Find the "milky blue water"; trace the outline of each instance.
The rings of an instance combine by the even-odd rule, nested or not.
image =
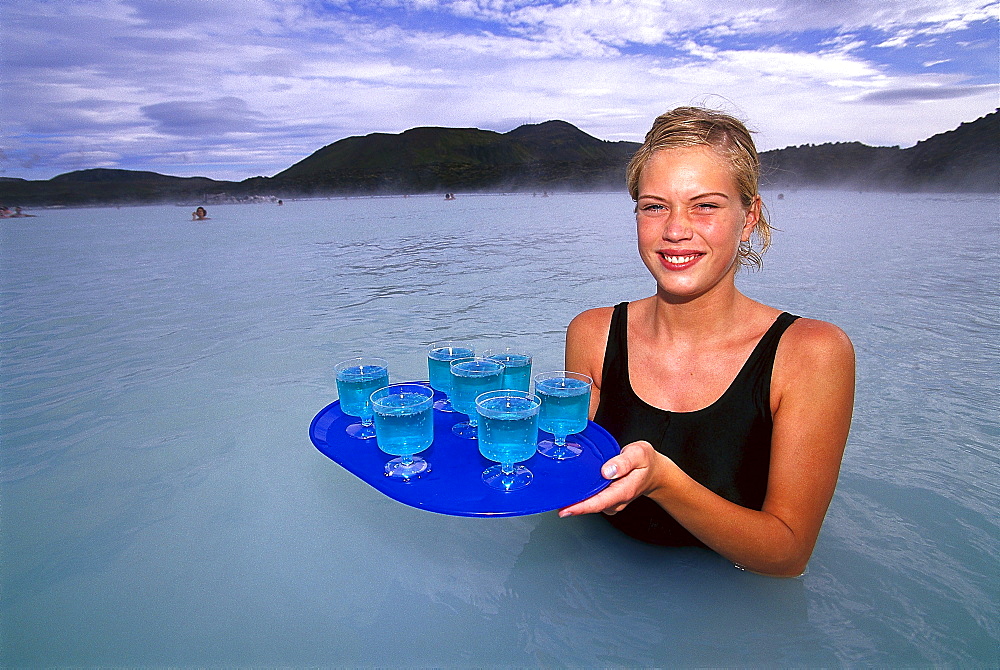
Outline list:
[[[997,196],[791,192],[781,201],[766,193],[777,233],[763,271],[737,280],[748,294],[791,312],[838,323],[851,335],[858,352],[858,402],[840,482],[808,571],[800,579],[780,580],[748,574],[706,550],[650,548],[620,535],[597,517],[558,519],[554,513],[499,519],[453,518],[417,510],[385,498],[319,453],[308,440],[309,421],[337,395],[332,365],[355,354],[387,357],[393,382],[427,378],[426,345],[444,339],[469,341],[479,350],[516,341],[529,345],[537,371],[561,369],[564,326],[582,309],[644,297],[653,287],[634,250],[632,204],[623,194],[329,200],[210,207],[210,222],[190,222],[190,207],[36,210],[37,218],[0,222],[0,512],[0,666],[230,666],[512,666],[994,666],[1000,664],[998,387],[1000,383],[1000,228]]]

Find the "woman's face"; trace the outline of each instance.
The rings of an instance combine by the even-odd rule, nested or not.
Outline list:
[[[702,295],[721,285],[732,285],[738,262],[739,242],[748,240],[760,214],[760,202],[757,198],[748,210],[743,205],[731,170],[723,158],[708,146],[694,146],[656,151],[645,164],[638,181],[637,220],[638,246],[641,258],[657,282],[660,292],[683,300]]]

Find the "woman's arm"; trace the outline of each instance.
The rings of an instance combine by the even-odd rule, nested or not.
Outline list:
[[[801,318],[789,327],[779,345],[772,381],[773,429],[768,487],[762,510],[758,511],[739,506],[706,489],[683,472],[672,460],[655,451],[647,441],[627,445],[619,456],[609,460],[602,469],[605,477],[616,480],[601,493],[559,512],[563,516],[597,512],[615,513],[640,494],[649,496],[710,548],[747,569],[771,575],[790,576],[801,574],[812,552],[836,485],[853,409],[854,381],[854,352],[848,337],[833,325]]]

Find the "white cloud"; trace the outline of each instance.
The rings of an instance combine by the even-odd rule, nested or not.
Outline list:
[[[747,10],[743,1],[627,2],[623,0],[577,0],[547,3],[528,0],[356,2],[201,1],[99,0],[91,2],[23,0],[5,9],[10,24],[3,54],[0,125],[6,174],[39,178],[77,167],[84,158],[136,168],[157,164],[164,172],[238,179],[277,172],[322,146],[343,137],[377,131],[398,132],[417,125],[474,126],[504,131],[523,123],[560,118],[604,139],[640,140],[652,118],[672,106],[706,101],[731,106],[757,124],[770,148],[794,143],[857,139],[874,143],[910,144],[995,108],[995,89],[973,87],[961,73],[931,77],[926,69],[950,58],[915,58],[911,75],[872,60],[861,30],[875,25],[893,31],[881,44],[902,55],[919,39],[948,39],[942,28],[982,20],[983,2],[795,2],[775,1]],[[831,30],[824,43],[793,47],[751,36],[786,31],[799,35],[807,28]]]
[[[534,28],[543,36],[551,29],[557,34],[568,32],[585,34],[610,44],[636,43],[651,44],[659,43],[672,33],[707,29],[735,33],[773,33],[814,29],[851,29],[863,27],[886,29],[920,25],[924,31],[955,31],[972,23],[996,17],[995,2],[979,0],[774,0],[754,3],[749,7],[745,0],[688,0],[668,2],[659,0],[580,0],[549,2],[514,1],[489,2],[466,0],[432,2],[405,0],[399,4],[412,9],[432,9],[460,16],[501,23],[526,30]]]
[[[89,149],[81,148],[80,150],[71,152],[57,156],[56,160],[62,164],[71,166],[74,165],[79,166],[75,169],[88,168],[102,168],[115,167],[122,158],[121,154],[114,152],[105,151],[98,149]]]

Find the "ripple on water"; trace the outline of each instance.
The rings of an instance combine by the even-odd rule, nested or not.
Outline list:
[[[213,206],[211,224],[189,224],[189,208],[167,207],[48,211],[25,226],[0,225],[0,408],[3,556],[3,623],[2,665],[262,665],[463,665],[754,666],[996,666],[998,604],[997,376],[1000,363],[996,244],[966,245],[946,267],[926,267],[925,226],[947,217],[967,239],[995,240],[996,228],[980,214],[995,198],[795,192],[771,209],[777,232],[762,273],[740,273],[738,284],[753,298],[845,328],[859,353],[855,419],[837,492],[806,575],[790,581],[745,574],[707,550],[645,547],[610,531],[600,518],[559,519],[553,514],[503,520],[472,520],[428,514],[382,498],[311,448],[305,431],[313,414],[337,396],[329,367],[359,352],[386,355],[395,380],[426,378],[425,344],[442,339],[468,339],[480,349],[512,337],[530,344],[539,370],[562,367],[564,327],[582,309],[643,297],[655,288],[635,254],[633,205],[626,195],[566,194],[550,197],[391,198],[288,202],[283,206]],[[390,639],[421,641],[406,653]]]

